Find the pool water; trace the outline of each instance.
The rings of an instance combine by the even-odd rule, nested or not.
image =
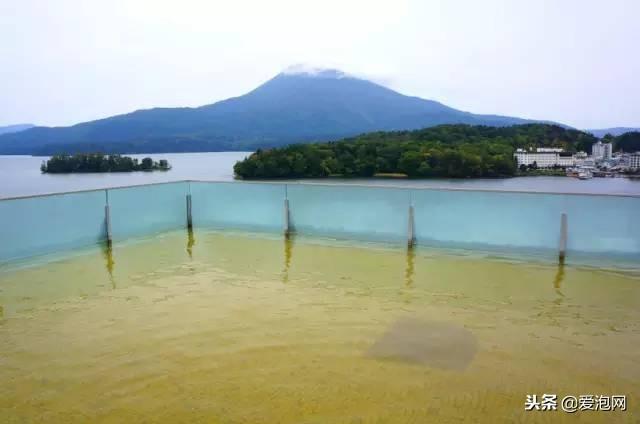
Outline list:
[[[386,423],[639,422],[640,416],[640,274],[632,270],[618,271],[511,260],[461,252],[418,249],[411,251],[394,245],[352,244],[328,240],[214,232],[189,234],[182,231],[107,247],[90,248],[64,257],[6,265],[0,269],[0,422],[87,423],[151,422],[156,423]],[[597,412],[524,411],[526,394],[568,395],[626,395],[627,411]]]

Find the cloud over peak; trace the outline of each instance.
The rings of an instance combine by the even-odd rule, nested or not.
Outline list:
[[[324,67],[307,64],[295,64],[290,66],[289,66],[282,71],[282,75],[302,75],[321,78],[331,78],[340,79],[345,78],[351,76],[346,73],[337,69],[328,68]]]

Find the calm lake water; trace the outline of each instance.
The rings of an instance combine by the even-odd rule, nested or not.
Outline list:
[[[219,232],[181,231],[150,238],[114,244],[113,249],[93,247],[45,264],[34,263],[0,271],[0,422],[99,423],[137,422],[152,416],[155,423],[508,423],[639,422],[640,383],[640,282],[638,273],[500,260],[477,254],[452,254],[426,249],[409,250],[387,245],[359,245],[307,238]],[[556,393],[560,399],[568,395],[627,395],[627,411],[601,412],[523,411],[526,394]]]
[[[49,193],[71,191],[193,179],[197,180],[228,181],[233,180],[233,165],[251,152],[222,152],[215,153],[158,154],[148,155],[131,155],[138,158],[152,156],[155,160],[168,159],[173,168],[167,172],[99,173],[91,174],[41,174],[39,167],[44,157],[18,156],[0,156],[0,198]],[[557,177],[523,177],[506,179],[467,179],[463,180],[445,179],[417,180],[389,179],[339,179],[301,180],[307,182],[394,185],[425,187],[458,188],[502,190],[586,193],[625,194],[640,194],[640,180],[632,180],[624,178],[595,178],[591,180],[582,181],[575,178]]]

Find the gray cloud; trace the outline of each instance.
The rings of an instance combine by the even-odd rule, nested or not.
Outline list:
[[[640,30],[636,23],[640,2],[632,0],[589,1],[567,0],[487,0],[480,2],[469,0],[320,1],[276,0],[268,2],[248,0],[224,1],[196,0],[115,0],[111,2],[88,2],[80,0],[0,2],[0,125],[23,122],[51,125],[65,125],[153,106],[197,106],[245,93],[294,63],[341,69],[350,74],[371,78],[403,93],[438,100],[450,106],[479,113],[493,113],[559,121],[581,128],[640,125],[640,55],[636,54]]]

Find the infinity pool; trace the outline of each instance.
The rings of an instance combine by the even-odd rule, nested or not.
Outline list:
[[[420,249],[409,252],[400,246],[351,244],[327,240],[210,232],[177,232],[106,248],[92,248],[61,257],[11,264],[0,269],[0,422],[84,423],[88,422],[219,423],[373,423],[636,422],[640,421],[640,273],[630,270],[622,272],[514,260],[461,252]],[[599,412],[524,411],[526,395],[545,393],[565,395],[626,395],[627,411]]]

